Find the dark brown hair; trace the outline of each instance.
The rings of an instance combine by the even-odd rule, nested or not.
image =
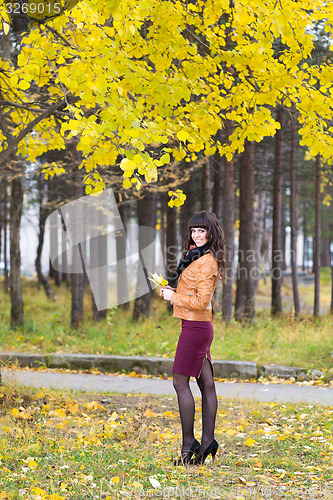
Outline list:
[[[200,211],[192,216],[188,223],[188,229],[184,239],[184,251],[182,257],[183,258],[192,245],[195,245],[191,235],[192,228],[203,228],[207,230],[207,240],[210,244],[209,251],[217,259],[219,273],[223,281],[224,280],[226,271],[225,250],[225,243],[223,231],[215,214],[208,211]]]

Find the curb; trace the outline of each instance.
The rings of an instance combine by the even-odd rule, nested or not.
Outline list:
[[[99,355],[81,354],[65,354],[67,353],[56,354],[8,353],[0,353],[0,362],[5,364],[10,362],[18,364],[21,367],[32,367],[36,368],[41,367],[54,368],[81,369],[86,370],[97,369],[103,372],[129,372],[133,371],[137,373],[153,375],[172,376],[172,371],[173,359],[157,357]],[[304,368],[267,364],[261,365],[255,362],[223,360],[213,360],[214,376],[218,378],[225,378],[248,379],[263,377],[267,378],[273,376],[280,378],[293,378],[297,380],[319,379],[324,373],[314,369],[309,372]]]

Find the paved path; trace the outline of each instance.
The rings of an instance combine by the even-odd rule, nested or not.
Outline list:
[[[40,371],[10,370],[2,369],[2,375],[3,381],[11,380],[28,386],[51,388],[68,388],[79,390],[103,392],[136,393],[141,393],[163,395],[175,395],[171,380],[152,378],[140,378],[103,374],[95,375],[89,374],[63,373]],[[326,406],[333,406],[333,388],[327,387],[274,384],[216,382],[217,395],[227,398],[237,398],[242,400],[251,399],[264,402],[283,402],[318,404]],[[195,396],[201,395],[195,382],[190,382]]]

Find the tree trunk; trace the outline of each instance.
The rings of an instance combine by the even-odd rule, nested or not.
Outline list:
[[[213,178],[213,211],[220,222],[222,222],[222,212],[223,202],[224,198],[222,194],[223,192],[223,174],[224,160],[220,156],[219,152],[217,152],[210,157],[210,167],[214,173]],[[224,140],[223,136],[223,132],[221,129],[216,135],[216,140],[222,144]],[[226,141],[231,133],[228,128],[228,124],[229,120],[226,120],[225,129]],[[232,123],[231,126],[232,129]]]
[[[297,319],[300,312],[300,304],[298,286],[297,261],[297,205],[296,198],[297,194],[296,185],[295,151],[295,126],[291,118],[290,153],[290,216],[291,238],[291,264],[292,278],[293,292],[294,314]]]
[[[3,211],[3,197],[1,191],[0,193],[1,197],[0,198],[0,262],[2,261],[3,239],[3,228],[4,224]],[[0,183],[0,187],[2,187],[1,185]]]
[[[10,273],[10,289],[11,311],[11,329],[24,324],[24,313],[22,293],[22,289],[20,269],[21,265],[20,242],[20,227],[23,205],[23,180],[21,176],[17,176],[11,180],[10,220],[10,262],[11,266]]]
[[[232,318],[233,284],[234,238],[234,201],[235,193],[234,166],[234,161],[232,158],[229,162],[225,157],[223,160],[224,171],[223,202],[223,228],[225,240],[226,277],[224,284],[223,282],[222,299],[222,316],[225,321],[229,322]],[[230,120],[226,120],[225,125],[225,142],[230,143],[230,136],[233,131],[233,124]]]
[[[53,208],[54,210],[58,208],[59,197],[57,192],[58,184],[58,180],[56,177],[48,180],[48,206]],[[60,272],[56,269],[54,269],[50,259],[49,266],[49,276],[53,279],[56,286],[60,286]],[[60,253],[59,250],[58,234],[57,231],[51,231],[50,236],[50,247],[57,249],[57,255]]]
[[[160,205],[161,203],[160,210],[160,237],[162,252],[163,257],[163,261],[166,262],[166,217],[167,197],[167,193],[161,193],[159,197]]]
[[[148,316],[150,311],[152,292],[148,278],[148,275],[145,263],[142,257],[142,252],[145,248],[147,244],[146,238],[143,238],[140,229],[142,227],[149,227],[154,228],[156,220],[155,203],[155,194],[147,190],[146,190],[145,195],[139,200],[138,205],[139,242],[139,250],[140,260],[138,268],[136,296],[133,312],[133,319],[138,320]],[[146,285],[147,283],[150,290],[147,294],[140,290],[146,290]],[[150,258],[154,258],[153,253]]]
[[[305,213],[305,204],[303,204],[303,257],[302,270],[305,271],[307,266],[306,267],[307,257],[307,221]]]
[[[261,266],[261,250],[263,242],[265,223],[266,197],[266,192],[262,191],[255,195],[255,203],[256,209],[254,212],[254,242],[256,270],[254,278],[255,282],[255,288],[257,288],[262,271]]]
[[[212,201],[211,191],[210,172],[210,163],[208,158],[206,158],[204,164],[202,168],[202,210],[211,211]]]
[[[84,260],[84,256],[81,243],[80,243],[72,248],[71,288],[71,326],[76,329],[78,328],[83,318],[83,306],[84,284],[84,275],[85,271]],[[79,160],[77,157],[78,153],[76,148],[76,144],[73,140],[69,146],[70,160],[70,164],[72,171],[72,198],[75,199],[82,195],[82,187],[79,170],[77,170],[77,165]],[[76,227],[81,224],[83,224],[82,218],[84,214],[74,211],[72,215],[75,219],[71,223],[72,227]]]
[[[213,172],[213,192],[212,209],[213,211],[222,226],[222,202],[223,198],[222,194],[223,184],[223,160],[221,157],[219,152],[217,151],[214,155],[210,156],[209,161],[210,170]],[[212,299],[212,310],[213,314],[216,312],[221,310],[222,302],[222,286],[221,282],[219,282],[214,292]],[[216,135],[215,142],[223,143],[223,131],[219,130]]]
[[[178,237],[177,222],[178,216],[176,207],[172,208],[168,206],[166,208],[166,251],[165,255],[166,271],[166,278],[169,282],[172,287],[176,286],[176,283],[173,283],[171,279],[170,279],[172,275],[177,268],[178,262]],[[173,311],[173,307],[169,300],[167,303],[168,310],[171,312]]]
[[[166,212],[166,261],[166,271],[168,281],[177,267],[178,261],[178,253],[177,230],[177,213],[176,208],[171,208],[167,205]]]
[[[62,280],[66,285],[67,288],[69,285],[69,275],[67,249],[66,233],[65,231],[61,231],[61,241],[62,255],[61,268],[62,272],[61,274]]]
[[[321,239],[321,267],[330,267],[330,240],[329,236],[327,236]],[[326,235],[328,232],[328,228],[327,230],[328,224],[328,220],[327,218],[324,222],[325,227],[326,231]]]
[[[7,234],[8,230],[8,195],[7,191],[8,185],[7,178],[5,175],[3,178],[4,189],[3,210],[3,216],[4,242],[3,246],[4,246],[3,252],[4,258],[4,289],[5,293],[8,293],[9,287],[9,283],[8,260],[8,238]]]
[[[43,203],[44,194],[43,190],[45,184],[39,176],[38,181],[38,191],[39,213],[39,227],[38,244],[36,257],[35,264],[36,271],[37,273],[38,281],[43,287],[48,298],[55,300],[55,296],[51,286],[46,276],[42,273],[41,264],[41,257],[43,248],[45,232],[45,223],[47,216],[47,211]]]
[[[92,299],[92,311],[94,320],[98,320],[105,319],[107,315],[108,306],[108,274],[106,270],[108,262],[107,256],[108,252],[107,237],[106,229],[108,222],[108,216],[99,208],[96,215],[98,226],[101,232],[97,237],[90,238],[90,257],[89,268],[92,269],[97,270],[97,274],[98,280],[93,291],[98,294],[98,304],[105,304],[105,308],[98,310],[93,292],[91,295]],[[87,278],[89,284],[87,273],[83,273]],[[86,285],[84,279],[83,288]],[[85,245],[89,245],[87,241]]]
[[[321,194],[320,190],[321,176],[321,159],[319,153],[316,158],[315,165],[315,237],[314,260],[313,259],[314,267],[314,306],[313,313],[314,317],[318,317],[320,313],[320,236],[321,232],[320,221]]]
[[[283,197],[282,196],[281,203],[281,240],[282,260],[282,271],[286,271],[286,234],[286,208],[285,206]]]
[[[194,172],[191,172],[189,180],[185,182],[181,188],[186,196],[185,202],[180,208],[180,216],[179,229],[181,245],[181,249],[183,252],[183,240],[187,231],[188,222],[194,214],[196,209],[195,204],[195,195],[194,176]]]
[[[239,206],[240,222],[238,270],[237,277],[236,303],[235,308],[235,318],[238,322],[244,319],[253,319],[255,312],[255,294],[254,269],[255,261],[253,235],[254,231],[253,216],[254,184],[254,142],[245,142],[245,149],[240,159],[239,180]]]
[[[330,313],[333,314],[333,258],[331,261],[331,300],[330,309]]]
[[[284,114],[283,109],[278,106],[277,113],[277,121],[280,123],[281,127],[276,133],[275,146],[275,161],[273,187],[273,227],[272,250],[272,294],[271,311],[272,315],[276,315],[282,312],[282,300],[281,293],[283,256],[282,247],[282,175],[283,153]]]
[[[128,271],[126,263],[126,252],[127,230],[128,207],[119,203],[118,208],[119,212],[122,222],[124,228],[122,232],[116,235],[116,244],[117,266],[117,290],[118,304],[124,309],[129,309],[129,294],[128,275]],[[118,204],[118,198],[117,201]]]
[[[83,319],[83,303],[84,281],[84,272],[76,273],[72,272],[71,275],[71,325],[75,330],[79,327]],[[83,256],[81,246],[80,244],[73,247],[72,252],[72,265],[74,269],[78,269],[81,263],[83,266]]]

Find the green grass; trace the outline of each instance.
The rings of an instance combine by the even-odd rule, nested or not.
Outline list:
[[[69,391],[39,390],[8,385],[1,388],[0,401],[0,499],[47,500],[79,500],[132,498],[187,498],[271,499],[290,498],[331,498],[333,491],[333,471],[332,447],[333,409],[302,405],[261,404],[220,398],[215,433],[220,446],[214,465],[209,459],[203,466],[175,467],[172,460],[180,454],[181,434],[176,397],[108,394],[109,402],[101,403],[102,395]],[[201,427],[200,400],[196,400],[195,434],[200,439]],[[151,480],[159,481],[160,488],[154,489]]]
[[[63,286],[56,290],[56,302],[48,301],[43,290],[38,289],[36,282],[26,280],[22,283],[25,307],[25,326],[12,331],[9,328],[9,296],[0,291],[0,343],[2,351],[51,353],[56,352],[74,352],[125,355],[144,355],[173,357],[180,331],[180,320],[173,318],[165,302],[159,296],[153,300],[150,317],[140,322],[132,320],[132,311],[121,308],[109,310],[107,321],[92,321],[90,297],[88,292],[85,296],[85,320],[77,331],[70,328],[70,291]],[[296,321],[293,317],[291,310],[287,312],[287,305],[293,304],[291,284],[285,283],[283,287],[284,314],[280,318],[272,319],[268,308],[270,299],[270,283],[261,283],[256,293],[257,313],[254,323],[223,322],[219,314],[215,315],[213,322],[215,336],[212,348],[213,359],[228,359],[254,361],[260,363],[269,363],[302,366],[308,369],[315,367],[330,372],[333,366],[333,337],[331,333],[333,328],[333,317],[327,313],[317,320],[313,320],[310,308],[313,295],[313,285],[300,286],[300,292],[303,308],[309,307],[310,311],[304,314]],[[321,303],[323,309],[329,307],[331,282],[328,273],[323,273],[321,291]]]

